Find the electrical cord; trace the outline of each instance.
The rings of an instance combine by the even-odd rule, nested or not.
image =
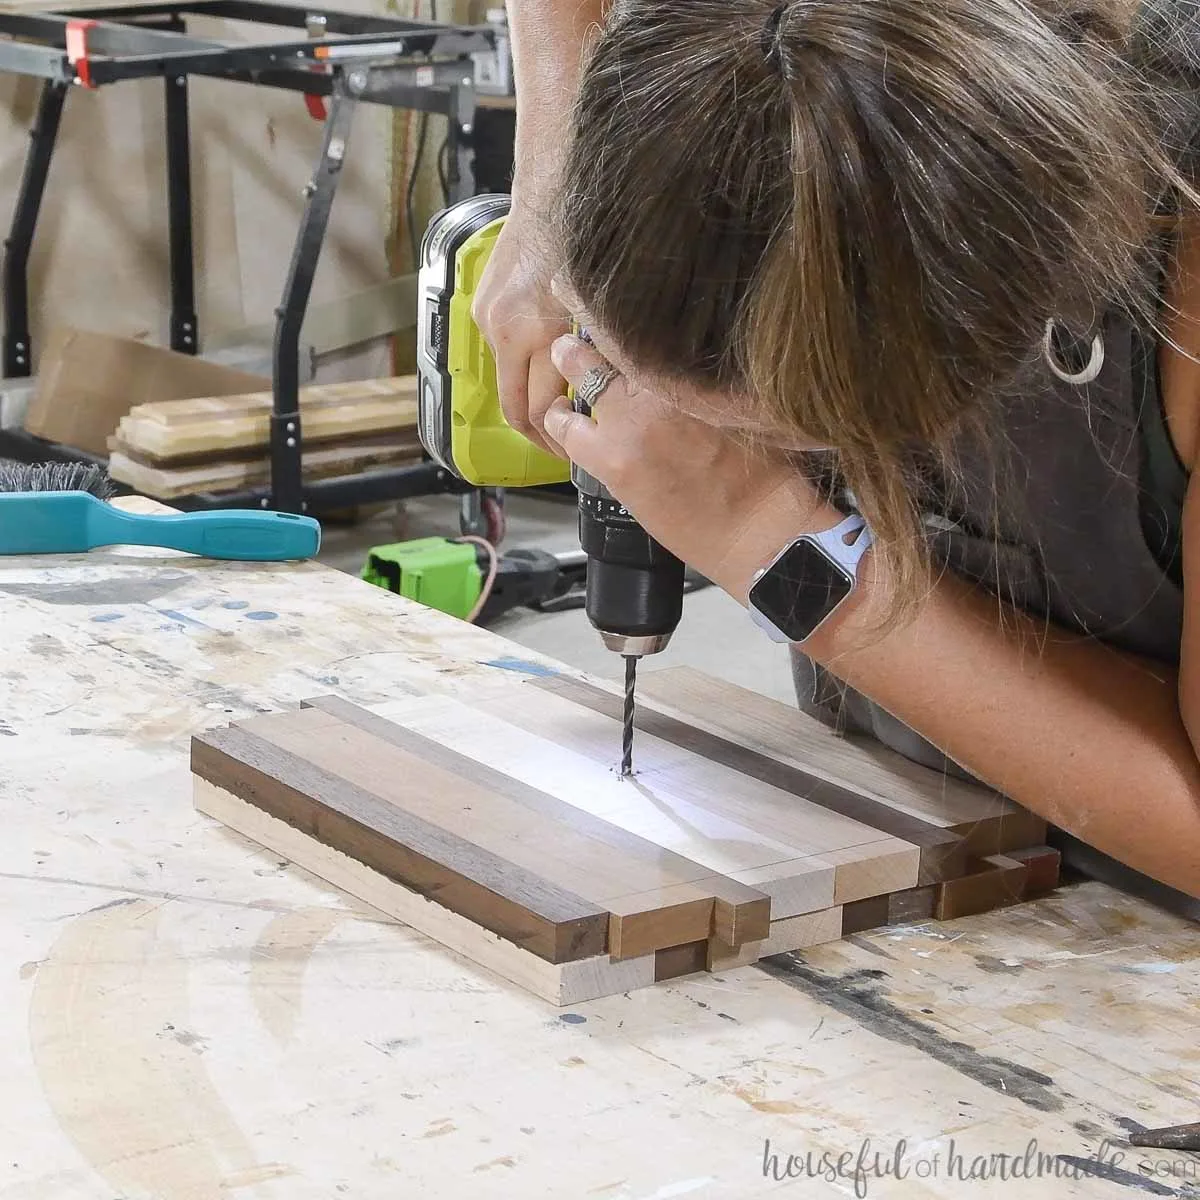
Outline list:
[[[420,242],[417,231],[414,208],[415,187],[426,145],[429,113],[423,112],[419,116],[417,143],[407,184],[406,199],[406,215],[410,237],[414,268],[419,268]]]
[[[442,191],[444,205],[449,203],[449,182],[448,177],[449,157],[448,153],[449,147],[449,140],[448,135],[442,142],[437,154],[437,166],[439,181]]]
[[[581,581],[578,585],[561,594],[539,602],[530,603],[527,607],[536,612],[546,614],[578,610],[586,606],[586,596],[585,583]],[[689,571],[685,578],[684,595],[689,595],[714,586],[710,580]]]
[[[487,602],[494,586],[499,566],[499,555],[494,545],[485,538],[474,535],[463,535],[453,540],[460,543],[470,543],[480,546],[489,557],[489,567],[480,594],[474,606],[465,619],[469,623],[475,623]]]
[[[406,186],[405,209],[409,233],[414,271],[420,268],[420,238],[417,232],[414,207],[414,201],[416,185],[427,142],[429,116],[428,112],[422,111],[419,116],[418,123],[417,142]],[[437,0],[430,0],[430,21],[437,22]],[[414,4],[414,19],[420,19],[421,4]]]

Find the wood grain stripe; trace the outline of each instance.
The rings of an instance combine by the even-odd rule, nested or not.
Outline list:
[[[921,882],[926,883],[956,877],[966,871],[967,846],[959,835],[869,797],[817,777],[709,731],[688,724],[642,704],[635,711],[635,729],[735,770],[746,776],[801,797],[814,804],[921,848]],[[529,679],[527,684],[567,699],[620,723],[622,717],[622,698],[589,683],[566,676]]]
[[[609,915],[607,911],[387,802],[240,728],[213,729],[191,740],[191,766],[193,774],[357,860],[377,872],[477,922],[481,926],[555,964],[599,955],[607,950]]]

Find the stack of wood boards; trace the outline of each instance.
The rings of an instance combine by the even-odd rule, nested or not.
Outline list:
[[[609,686],[565,675],[522,678],[469,702],[443,694],[408,696],[370,712],[334,697],[313,698],[298,710],[255,717],[193,738],[192,767],[198,809],[299,866],[555,1004],[565,1005],[700,971],[718,971],[889,924],[953,918],[1019,901],[1058,884],[1058,855],[1045,846],[1046,823],[1000,796],[922,768],[888,752],[854,744],[786,705],[685,668],[645,672],[640,683],[634,777],[619,776],[621,698]]]
[[[273,395],[268,391],[237,395],[152,402],[136,406],[123,418],[109,443],[109,472],[115,480],[162,501],[198,493],[235,491],[267,484],[270,479],[269,437]],[[358,473],[369,469],[418,461],[422,453],[417,434],[417,377],[402,377],[317,385],[300,389],[301,443],[304,478],[314,479]]]

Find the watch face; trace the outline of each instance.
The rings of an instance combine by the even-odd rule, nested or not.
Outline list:
[[[852,577],[814,544],[802,540],[793,543],[752,587],[748,598],[752,605],[794,642],[804,641],[852,590]]]

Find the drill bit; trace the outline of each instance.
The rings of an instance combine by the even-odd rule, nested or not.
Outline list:
[[[634,728],[635,704],[634,696],[635,692],[637,656],[625,656],[625,686],[623,720],[622,760],[621,775],[625,777],[632,775],[632,748]]]

